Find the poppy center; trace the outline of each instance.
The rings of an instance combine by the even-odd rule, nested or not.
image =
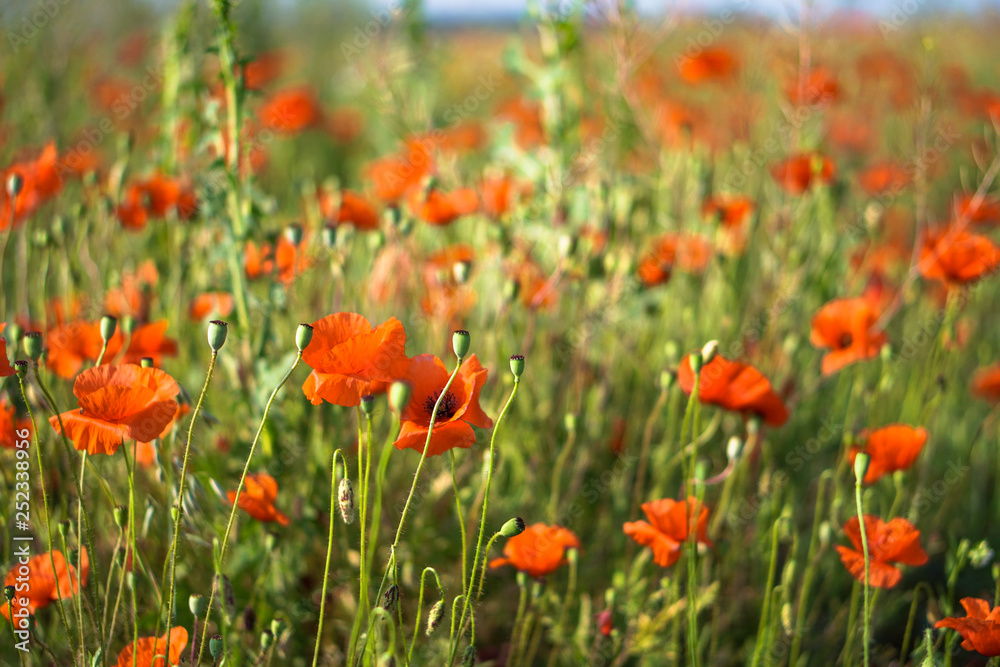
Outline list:
[[[437,419],[442,420],[447,420],[452,418],[459,406],[458,400],[454,394],[449,391],[444,396],[438,409]],[[425,411],[429,416],[433,414],[434,408],[442,392],[438,391],[426,398],[425,405]]]
[[[853,342],[853,335],[849,332],[844,332],[840,337],[838,341],[839,347],[843,349],[849,348]]]

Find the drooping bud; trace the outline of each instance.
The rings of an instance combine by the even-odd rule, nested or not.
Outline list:
[[[348,477],[341,478],[338,490],[338,499],[339,507],[343,521],[347,524],[351,524],[355,518],[355,508],[353,487]]]
[[[42,334],[36,331],[32,331],[25,334],[23,344],[25,353],[33,362],[37,363],[43,352],[43,343]]]
[[[389,404],[392,410],[398,414],[402,413],[409,401],[411,389],[409,384],[398,381],[391,384],[389,391]]]
[[[123,505],[116,505],[113,512],[115,523],[120,528],[124,528],[126,522],[128,518],[128,508]]]
[[[304,352],[312,340],[314,328],[309,324],[302,323],[298,325],[295,340],[297,348],[300,352]]]
[[[521,534],[525,529],[525,523],[522,518],[516,517],[509,520],[501,527],[500,534],[504,537],[509,538]]]
[[[440,624],[443,619],[445,606],[443,599],[436,602],[429,612],[425,633],[426,636],[430,636]]]
[[[870,462],[870,455],[862,451],[857,454],[854,463],[854,471],[857,481],[861,482],[864,478],[867,472]]]
[[[462,662],[463,667],[471,667],[475,664],[476,656],[476,651],[474,645],[470,645],[464,650]]]
[[[525,364],[525,357],[521,354],[510,356],[510,365],[511,371],[517,381],[519,380],[524,370]]]
[[[274,635],[270,629],[264,629],[261,634],[260,639],[260,648],[262,653],[268,651],[274,643]]]
[[[108,343],[114,335],[117,325],[117,321],[115,317],[105,314],[107,315],[102,316],[100,323],[100,333],[104,343]]]
[[[192,594],[189,598],[189,609],[195,618],[201,617],[204,613],[207,604],[204,598],[201,594]]]
[[[227,323],[221,320],[213,320],[209,322],[207,338],[212,351],[217,353],[223,346],[226,340],[228,331],[228,327]]]
[[[468,352],[471,344],[471,336],[469,332],[465,330],[456,330],[453,335],[453,350],[459,360],[464,359]]]
[[[381,605],[389,614],[393,613],[399,600],[400,594],[398,585],[392,584],[386,591],[383,596],[383,600]]]

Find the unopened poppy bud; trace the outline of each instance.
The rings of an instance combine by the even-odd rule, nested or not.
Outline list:
[[[505,302],[510,303],[517,299],[520,291],[520,284],[517,280],[509,279],[503,284],[502,295]]]
[[[23,344],[25,353],[33,362],[37,363],[43,351],[43,345],[42,334],[36,331],[32,331],[25,334]]]
[[[110,315],[105,315],[101,317],[100,326],[100,332],[103,342],[108,343],[114,335],[117,326],[117,322],[116,318]]]
[[[892,348],[891,344],[887,342],[888,343],[883,344],[879,351],[880,359],[883,363],[889,363],[892,359]]]
[[[209,647],[212,658],[216,661],[220,660],[223,652],[223,639],[221,635],[217,634],[212,636],[209,642]]]
[[[9,325],[6,329],[4,335],[8,340],[14,350],[19,345],[24,332],[21,326],[15,322]]]
[[[822,548],[825,549],[829,546],[832,535],[832,527],[828,520],[820,524],[819,537]]]
[[[747,431],[749,435],[755,435],[759,432],[762,421],[760,415],[754,414],[747,420]]]
[[[135,326],[135,318],[130,315],[125,315],[122,320],[122,329],[123,333],[127,335],[131,335],[134,330]]]
[[[326,225],[322,232],[322,241],[324,246],[328,248],[332,248],[336,246],[337,236],[337,228],[333,225]]]
[[[63,520],[58,523],[58,531],[61,538],[65,540],[68,534],[70,533],[71,523],[69,520]]]
[[[402,413],[409,401],[411,389],[409,384],[397,381],[392,383],[389,390],[389,403],[392,410],[398,414]]]
[[[691,352],[689,360],[690,366],[694,375],[699,375],[703,365],[703,360],[702,353],[699,349],[699,351]]]
[[[444,601],[443,599],[436,602],[429,612],[425,633],[425,635],[430,636],[439,626],[443,618],[445,606],[444,605]]]
[[[524,370],[525,364],[525,359],[523,355],[514,355],[510,357],[510,365],[511,371],[517,381],[519,380]]]
[[[143,357],[140,361],[140,366],[143,368],[149,368],[154,367],[154,359],[151,357]]]
[[[170,512],[172,521],[177,522],[179,515],[183,513],[183,510],[181,506],[175,504],[171,506]]]
[[[117,564],[121,568],[125,568],[128,550],[125,546],[118,548],[115,555]]]
[[[393,583],[386,591],[383,596],[382,607],[391,614],[395,609],[400,597],[399,587]]]
[[[353,487],[349,479],[345,477],[341,479],[338,490],[338,499],[339,507],[343,521],[347,524],[351,524],[354,520],[355,516],[355,508]]]
[[[462,662],[463,667],[471,667],[475,664],[476,656],[476,651],[474,645],[470,645],[464,650]]]
[[[577,246],[577,241],[576,237],[564,233],[558,240],[558,251],[561,257],[566,258],[570,256],[574,253]]]
[[[577,428],[577,415],[574,413],[567,413],[564,417],[564,425],[568,433],[574,433]]]
[[[718,352],[719,344],[717,340],[711,340],[703,346],[701,352],[702,360],[702,364],[705,365],[709,364],[714,359]]]
[[[374,396],[370,394],[367,394],[361,397],[361,406],[362,410],[366,416],[371,417],[374,412]]]
[[[296,346],[300,353],[305,351],[311,341],[313,336],[314,328],[309,324],[302,323],[298,325],[295,338]]]
[[[467,283],[472,265],[468,262],[460,261],[453,264],[453,275],[456,282],[463,285]]]
[[[791,635],[794,631],[793,616],[791,604],[786,602],[782,606],[780,615],[781,619],[782,627],[786,635]]]
[[[16,592],[15,586],[11,585],[4,586],[4,593],[5,597],[8,602],[12,601],[15,596]]]
[[[660,377],[660,384],[661,388],[665,391],[669,390],[673,385],[676,379],[676,375],[671,371],[667,370],[661,372]]]
[[[209,322],[208,331],[208,342],[212,350],[217,353],[223,346],[226,340],[228,331],[228,327],[227,323],[221,320],[213,320]]]
[[[270,649],[274,642],[274,635],[270,629],[264,629],[261,634],[260,639],[260,647],[262,652],[265,652]]]
[[[676,341],[668,341],[664,346],[664,352],[668,362],[671,365],[676,365],[679,357],[679,347]]]
[[[26,376],[28,368],[28,362],[23,360],[18,360],[14,362],[14,366],[16,373],[19,378],[23,378]]]
[[[983,540],[976,545],[969,553],[970,562],[975,568],[979,569],[984,567],[992,561],[994,553],[987,542]]]
[[[8,178],[6,184],[7,192],[11,199],[16,199],[23,189],[24,179],[20,173],[16,172],[12,172]]]
[[[303,231],[302,226],[296,223],[288,224],[284,229],[284,233],[285,239],[293,245],[297,246],[302,242],[303,236]]]
[[[470,349],[471,341],[471,336],[469,332],[465,330],[456,330],[453,335],[453,350],[459,360],[464,359]]]
[[[128,507],[121,505],[116,505],[113,512],[115,523],[120,528],[124,528],[126,522],[128,517]]]
[[[204,598],[201,594],[193,594],[189,596],[189,609],[194,617],[199,617],[203,615],[207,604]]]
[[[500,534],[504,537],[509,538],[521,534],[525,529],[525,523],[522,518],[516,517],[509,520],[501,527]]]
[[[370,250],[377,251],[385,244],[385,234],[380,230],[375,230],[367,235],[367,244]]]
[[[854,462],[854,471],[856,478],[859,482],[863,480],[867,472],[870,461],[870,455],[863,451],[858,453]]]
[[[735,461],[739,456],[742,450],[743,444],[742,440],[736,436],[732,436],[728,441],[726,451],[728,461]]]
[[[284,619],[280,618],[273,618],[270,624],[271,631],[275,637],[280,637],[286,627],[286,623]]]
[[[216,589],[222,600],[224,607],[225,614],[227,618],[233,618],[235,614],[235,597],[231,583],[226,575],[217,575],[216,580]]]
[[[1000,579],[1000,564],[994,564],[991,568],[991,573],[994,581]]]

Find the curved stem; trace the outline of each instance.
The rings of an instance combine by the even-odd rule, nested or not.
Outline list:
[[[339,453],[344,467],[345,475],[348,469],[346,460],[341,449],[337,448],[334,452],[331,461],[331,493],[328,540],[325,563],[317,632],[312,666],[316,667],[319,655],[324,619],[325,606],[334,531],[337,498],[336,477],[336,461]]]

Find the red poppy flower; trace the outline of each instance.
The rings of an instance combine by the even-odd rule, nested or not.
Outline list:
[[[703,203],[702,210],[703,215],[710,218],[716,218],[720,224],[728,228],[734,228],[742,226],[749,218],[755,208],[755,204],[750,198],[743,196],[723,196],[719,195],[708,199]]]
[[[493,218],[500,218],[514,207],[518,199],[523,197],[530,192],[530,186],[518,184],[511,176],[496,176],[484,179],[481,190],[482,209],[485,214]]]
[[[368,176],[372,179],[377,197],[387,203],[397,202],[413,190],[419,188],[425,177],[433,171],[434,163],[430,148],[426,143],[418,141],[409,141],[405,153],[397,156],[391,156],[374,161],[368,166]]]
[[[282,235],[276,245],[274,255],[274,263],[277,270],[277,278],[282,284],[289,285],[299,276],[311,267],[315,260],[305,252],[306,245],[304,240],[297,245]]]
[[[963,194],[956,197],[954,208],[956,218],[963,218],[974,224],[991,225],[1000,222],[1000,198],[988,195],[983,198],[977,206],[973,207],[974,194]]]
[[[824,305],[814,316],[811,323],[810,341],[816,347],[830,350],[822,359],[822,373],[827,376],[850,364],[877,356],[889,337],[883,332],[875,332],[874,327],[878,319],[878,315],[871,300],[864,297],[835,299]]]
[[[31,439],[31,423],[30,419],[17,419],[15,406],[7,402],[6,397],[0,397],[0,447],[5,448],[16,448],[18,442],[27,439]],[[26,433],[25,437],[20,437],[17,433]]]
[[[897,194],[910,183],[910,175],[905,169],[891,162],[884,162],[871,165],[857,175],[859,186],[869,195],[877,195],[889,192]]]
[[[45,361],[50,370],[65,379],[72,379],[80,372],[85,362],[96,360],[103,346],[99,323],[71,322],[59,325],[48,331],[45,337],[46,350]]]
[[[714,546],[707,536],[708,509],[692,496],[682,501],[666,499],[643,503],[641,507],[649,521],[626,522],[623,527],[624,533],[641,545],[652,548],[655,562],[662,567],[670,567],[680,558],[681,547],[689,537],[690,526],[694,523],[697,541],[709,547]]]
[[[472,188],[464,188],[445,193],[438,189],[432,187],[424,196],[420,189],[412,190],[409,200],[410,207],[418,219],[433,225],[443,226],[450,224],[459,218],[477,211],[479,207],[479,199],[477,193]]]
[[[152,303],[153,289],[158,283],[159,277],[156,267],[152,260],[146,260],[134,272],[130,271],[123,272],[120,286],[106,291],[104,298],[104,313],[120,319],[128,315],[140,321],[145,321],[148,317]]]
[[[58,193],[62,186],[63,180],[60,176],[57,151],[54,142],[49,142],[37,158],[17,163],[0,172],[2,187],[0,191],[0,231],[11,225],[17,226],[31,216],[44,203]],[[22,182],[22,189],[16,199],[11,198],[6,188],[9,178],[15,174],[20,175]]]
[[[279,52],[268,52],[257,55],[252,61],[248,62],[240,68],[243,76],[243,85],[246,90],[260,90],[279,77],[284,69],[285,55]]]
[[[233,295],[227,292],[218,291],[202,293],[194,298],[189,307],[189,317],[193,320],[202,320],[212,317],[216,319],[224,319],[233,311],[234,305]]]
[[[56,550],[31,557],[27,564],[28,572],[26,586],[24,577],[18,571],[21,565],[15,564],[5,576],[4,586],[20,586],[12,602],[14,610],[14,618],[18,618],[21,610],[26,608],[31,615],[51,602],[72,597],[78,593],[81,581],[85,587],[89,574],[89,558],[85,547],[81,549],[82,570],[78,579],[76,567],[69,563],[61,552]],[[0,613],[10,621],[10,606],[5,599],[0,607]]]
[[[542,111],[539,103],[522,98],[516,98],[507,101],[500,105],[495,114],[497,120],[511,122],[515,127],[514,140],[520,148],[526,150],[535,147],[545,142],[545,133],[542,123]]]
[[[176,395],[180,392],[176,381],[162,370],[150,367],[144,368],[131,363],[118,366],[104,365],[83,371],[74,382],[74,395],[78,398],[79,408],[62,413],[61,417],[67,436],[78,450],[85,451],[93,455],[98,453],[115,454],[123,440],[151,441],[160,436],[172,422],[177,409]],[[59,420],[54,416],[49,420],[54,430],[59,431]]]
[[[849,460],[853,464],[858,452],[865,451],[870,457],[870,463],[863,482],[867,484],[873,484],[886,474],[908,469],[915,461],[922,449],[928,437],[927,429],[900,424],[893,424],[875,430],[861,437],[865,447],[852,446],[848,452]]]
[[[784,402],[774,391],[769,380],[751,365],[725,359],[722,355],[716,354],[715,358],[701,368],[699,384],[699,399],[702,403],[715,405],[731,411],[755,414],[759,416],[769,425],[777,427],[782,425],[787,421],[789,414]],[[681,361],[678,370],[678,381],[683,391],[690,395],[694,385],[694,374],[690,364],[690,355],[686,355]]]
[[[937,231],[928,230],[925,235],[919,266],[921,274],[929,280],[936,280],[950,284],[964,284],[974,282],[996,271],[1000,263],[1000,250],[989,238],[964,231],[949,230],[945,228]]]
[[[777,184],[791,194],[800,194],[808,190],[814,182],[826,184],[832,182],[835,172],[833,162],[827,157],[814,153],[792,155],[784,161],[772,168],[771,173]]]
[[[154,365],[161,365],[164,356],[176,356],[178,352],[178,346],[177,341],[164,335],[169,323],[165,319],[136,327],[128,338],[128,346],[119,362],[129,364],[139,364],[143,358],[149,357],[153,359]],[[107,364],[117,357],[126,341],[125,334],[119,329],[108,343],[108,347],[103,363]],[[98,330],[99,337],[99,323],[94,323]]]
[[[379,214],[375,207],[361,195],[349,190],[344,190],[340,193],[338,209],[334,211],[334,198],[321,193],[319,200],[321,213],[326,220],[335,222],[339,224],[351,224],[358,230],[374,230],[379,228]]]
[[[714,249],[710,241],[700,235],[692,234],[668,234],[657,240],[652,251],[641,262],[638,269],[639,278],[645,286],[650,287],[668,281],[674,266],[690,273],[699,274],[706,269],[714,253]]]
[[[919,567],[928,561],[928,556],[919,543],[920,532],[906,519],[898,517],[886,523],[879,518],[871,515],[865,515],[865,528],[870,561],[868,582],[871,586],[879,588],[891,588],[898,584],[902,576],[901,571],[891,563],[898,563]],[[840,546],[836,547],[844,565],[852,576],[860,582],[864,581],[864,559],[861,540],[860,523],[857,516],[852,516],[844,526],[845,533],[855,548]]]
[[[405,355],[406,334],[401,323],[394,316],[374,329],[367,319],[358,314],[345,312],[330,315],[313,323],[313,337],[302,358],[313,370],[303,385],[303,393],[316,406],[323,401],[344,406],[358,406],[362,396],[384,389],[386,384],[406,376],[410,361]]]
[[[565,552],[569,549],[580,549],[579,538],[571,530],[558,526],[549,526],[543,523],[537,523],[527,527],[522,533],[508,539],[503,552],[505,556],[491,560],[489,564],[491,568],[510,565],[536,579],[547,576],[566,563]]]
[[[827,104],[837,101],[840,97],[840,86],[835,76],[827,67],[817,67],[808,73],[803,82],[796,78],[788,82],[785,88],[786,95],[791,103],[798,105],[815,106]]]
[[[978,370],[973,377],[972,384],[972,390],[973,394],[990,402],[1000,402],[1000,362]]]
[[[16,374],[16,370],[10,363],[8,358],[6,349],[7,343],[6,338],[0,336],[0,378],[4,377],[8,377]],[[6,326],[6,323],[0,323],[0,335]]]
[[[116,667],[166,667],[180,664],[183,650],[188,642],[188,631],[182,627],[173,627],[170,632],[169,639],[167,633],[160,637],[147,637],[139,638],[135,644],[130,644],[119,653]]]
[[[677,63],[678,71],[682,79],[691,84],[698,84],[709,81],[722,81],[732,78],[738,69],[738,61],[728,49],[718,47],[704,49],[695,55],[683,58]]]
[[[320,104],[312,90],[306,87],[299,87],[280,90],[267,99],[257,115],[263,127],[286,134],[295,134],[320,123],[323,113]]]
[[[487,378],[487,370],[480,365],[475,354],[464,361],[448,392],[444,395],[437,413],[433,431],[426,455],[433,456],[441,454],[455,447],[468,448],[477,441],[473,426],[485,429],[492,428],[493,422],[479,406],[480,391]],[[411,398],[401,416],[402,423],[400,433],[394,445],[398,449],[410,448],[423,453],[427,437],[432,412],[450,376],[443,362],[433,354],[421,354],[412,359],[405,381],[411,385]]]
[[[136,182],[129,186],[123,200],[117,208],[117,215],[125,229],[142,230],[149,220],[155,218],[165,218],[170,212],[175,211],[178,217],[183,220],[191,219],[196,214],[198,205],[193,190],[181,180],[160,174],[155,174],[149,178]]]
[[[272,476],[266,473],[247,474],[243,489],[239,496],[239,507],[255,519],[262,522],[277,522],[282,525],[288,526],[291,520],[283,513],[276,508],[275,503],[278,491],[277,483]],[[231,504],[236,500],[236,491],[228,491],[227,496]]]
[[[252,241],[248,240],[245,245],[244,254],[244,263],[246,275],[251,280],[257,279],[271,274],[274,269],[273,247],[269,244],[263,244],[259,246]]]
[[[986,600],[968,597],[960,601],[966,611],[967,617],[947,617],[935,622],[935,628],[949,628],[958,632],[963,637],[962,648],[967,650],[974,651],[986,657],[1000,656],[1000,606],[991,609],[990,603]]]

